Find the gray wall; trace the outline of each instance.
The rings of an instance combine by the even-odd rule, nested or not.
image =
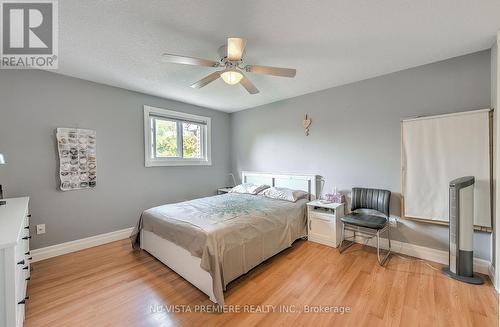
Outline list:
[[[417,115],[429,115],[486,108],[490,107],[490,54],[488,50],[371,79],[318,92],[231,114],[232,156],[232,170],[239,174],[243,170],[313,173],[323,176],[326,181],[325,190],[329,192],[335,186],[342,191],[348,191],[354,186],[385,188],[393,192],[391,211],[394,216],[400,216],[400,119]],[[401,219],[392,236],[397,240],[447,251],[448,237],[448,227],[421,223]],[[490,259],[490,233],[475,233],[475,255],[481,258]],[[309,137],[305,136],[301,121],[307,112],[312,119]]]
[[[0,71],[0,152],[6,155],[9,164],[0,167],[0,181],[8,197],[27,195],[31,196],[32,225],[46,223],[47,234],[32,236],[33,249],[133,226],[141,211],[152,206],[213,194],[215,189],[229,182],[227,174],[231,170],[239,174],[243,170],[317,173],[326,179],[325,191],[330,191],[334,185],[345,192],[355,185],[386,188],[394,192],[391,211],[394,216],[399,216],[400,168],[400,119],[414,115],[435,114],[490,107],[490,52],[484,51],[473,54],[286,100],[229,115],[216,111],[42,71]],[[144,167],[143,120],[142,108],[144,104],[212,117],[212,167]],[[97,130],[98,182],[97,189],[67,192],[58,191],[57,152],[54,132],[56,127],[77,127]],[[447,227],[400,220],[394,235],[397,240],[447,250]],[[476,256],[490,259],[490,233],[476,233]],[[302,121],[304,113],[309,113],[313,121],[309,137],[304,136]]]
[[[29,195],[31,199],[32,225],[45,222],[47,233],[39,236],[33,234],[32,247],[38,248],[134,226],[142,210],[151,206],[204,196],[213,195],[218,187],[227,185],[227,175],[230,171],[229,114],[168,100],[42,71],[1,70],[0,78],[0,152],[6,155],[9,164],[0,167],[0,184],[3,184],[6,197]],[[143,108],[144,104],[212,117],[212,166],[188,167],[164,167],[144,168]],[[58,159],[55,138],[56,127],[74,127],[95,129],[97,133],[97,185],[96,189],[65,192],[58,191]]]

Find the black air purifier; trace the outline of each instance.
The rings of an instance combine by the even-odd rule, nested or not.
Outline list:
[[[449,189],[449,266],[443,268],[443,272],[451,277],[460,281],[472,284],[483,284],[482,278],[473,274],[473,246],[474,224],[474,185],[475,181],[473,175],[456,179],[450,182]]]

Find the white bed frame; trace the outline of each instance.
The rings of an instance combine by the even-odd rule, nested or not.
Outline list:
[[[141,247],[177,273],[207,295],[212,302],[216,302],[212,286],[212,278],[209,273],[200,267],[201,259],[193,256],[185,249],[148,231],[141,230]],[[278,187],[285,187],[293,189],[306,191],[311,194],[311,200],[316,197],[320,188],[318,175],[306,175],[265,173],[242,171],[242,182],[261,184],[265,184]]]

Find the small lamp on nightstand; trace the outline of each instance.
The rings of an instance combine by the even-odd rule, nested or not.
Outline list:
[[[236,186],[236,182],[234,174],[230,173],[227,175],[231,176],[233,184],[233,188],[234,187]]]
[[[6,164],[5,158],[4,157],[2,153],[0,153],[0,165],[2,165]],[[0,185],[0,199],[3,199],[3,192],[1,184]],[[6,205],[6,201],[0,201],[0,206],[2,205]]]

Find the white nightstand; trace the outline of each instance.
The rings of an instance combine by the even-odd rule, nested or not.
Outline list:
[[[340,219],[344,214],[344,203],[322,203],[318,200],[316,200],[311,202],[307,203],[307,210],[308,216],[307,220],[308,234],[308,240],[337,248],[341,240],[342,224]]]
[[[233,188],[231,187],[225,187],[217,189],[217,195],[219,195],[229,193],[229,191]]]

